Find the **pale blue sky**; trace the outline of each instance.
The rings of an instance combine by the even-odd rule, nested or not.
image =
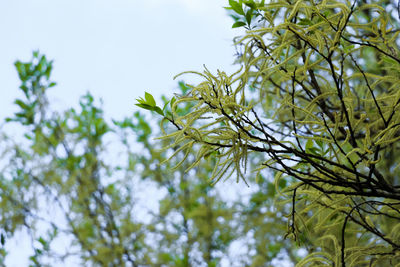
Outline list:
[[[222,7],[227,1],[219,0],[43,0],[0,0],[0,77],[1,83],[0,120],[16,109],[11,103],[16,97],[19,84],[13,62],[17,59],[28,60],[31,56],[31,52],[38,49],[54,61],[53,79],[59,84],[50,91],[52,103],[57,107],[65,108],[76,104],[80,96],[89,91],[97,97],[103,97],[106,116],[119,118],[130,114],[134,109],[134,100],[146,90],[156,95],[165,94],[171,95],[178,82],[172,80],[173,76],[185,70],[202,70],[204,63],[210,70],[222,69],[231,72],[237,68],[232,65],[234,50],[231,39],[240,32],[231,28],[232,22]]]

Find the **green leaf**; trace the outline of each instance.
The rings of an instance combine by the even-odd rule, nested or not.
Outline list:
[[[299,21],[298,25],[308,25],[308,26],[313,24],[313,23],[310,19],[306,18],[302,19],[300,19],[300,23]]]
[[[163,116],[164,116],[164,114],[163,110],[159,107],[157,107],[159,106],[155,107],[154,111],[155,111],[159,114]]]
[[[163,116],[164,116],[164,112],[163,111],[160,107],[156,106],[150,106],[152,105],[137,103],[139,104],[134,104],[139,107],[147,110],[154,111],[159,114]]]
[[[5,243],[5,236],[2,232],[0,235],[0,242],[3,247]]]
[[[147,104],[146,100],[145,100],[141,97],[140,97],[135,100],[141,104]]]
[[[247,24],[250,26],[253,14],[253,10],[251,9],[247,11],[245,16]]]
[[[219,152],[218,154],[218,151],[213,150],[208,152],[204,155],[205,160],[206,159],[207,159],[211,156],[218,156]]]
[[[190,88],[190,87],[186,85],[183,81],[179,81],[178,84],[179,87],[182,93],[182,94],[186,94],[187,92]]]
[[[320,151],[322,150],[318,149],[320,148],[314,147],[314,141],[312,139],[308,139],[307,143],[306,144],[306,153],[310,153],[316,155],[320,155]]]
[[[243,12],[242,4],[232,0],[229,0],[229,3],[233,10],[237,13],[241,15],[244,15],[244,10]]]
[[[146,103],[151,106],[156,106],[156,103],[152,95],[146,92],[145,91],[145,95]]]
[[[236,28],[246,25],[246,23],[241,21],[239,21],[235,22],[232,26],[232,28]]]
[[[287,187],[287,180],[283,179],[280,179],[278,185],[279,189],[283,189]]]
[[[28,105],[21,100],[20,99],[16,99],[14,102],[15,104],[19,106],[19,107],[23,109],[27,109],[28,107]]]
[[[41,237],[39,237],[38,241],[43,245],[45,245],[47,242]]]
[[[177,98],[173,97],[170,102],[171,111],[173,108],[173,106],[176,101],[176,99]],[[176,107],[175,108],[176,110]]]
[[[313,143],[312,139],[308,139],[306,143],[306,148],[305,146],[306,149],[307,154],[313,147],[314,144]]]
[[[52,67],[51,62],[49,62],[46,69],[45,74],[45,75],[48,81],[48,79],[49,79],[51,75]]]
[[[382,56],[382,60],[386,62],[387,63],[391,64],[392,65],[396,65],[398,64],[397,61],[396,61],[393,59],[387,56]],[[347,50],[350,50],[354,48],[354,45],[351,45],[351,48]]]
[[[241,17],[237,16],[231,14],[230,16],[235,22],[240,20],[240,18]]]
[[[244,4],[252,9],[257,9],[257,7],[256,3],[252,0],[248,1],[245,1]]]
[[[324,144],[323,141],[319,140],[315,140],[315,141],[320,148],[323,149]]]
[[[140,104],[134,104],[137,106],[144,109],[149,110],[154,110],[154,107],[147,104],[143,104],[139,103]]]
[[[165,110],[168,105],[170,101],[166,101],[162,110],[163,112]]]

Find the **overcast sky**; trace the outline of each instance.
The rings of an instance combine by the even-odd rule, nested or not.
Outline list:
[[[89,91],[97,97],[103,97],[106,116],[119,118],[131,114],[134,109],[133,105],[137,97],[143,95],[145,90],[156,95],[171,95],[178,83],[171,78],[182,71],[191,70],[201,71],[204,63],[210,70],[222,69],[231,72],[237,68],[232,65],[234,50],[231,39],[238,34],[238,30],[231,29],[232,21],[223,8],[227,1],[220,0],[45,0],[0,0],[0,75],[1,81],[0,120],[9,115],[16,108],[11,104],[17,95],[19,83],[13,63],[16,59],[29,60],[33,50],[38,50],[54,61],[53,79],[59,84],[49,92],[53,104],[58,108],[65,108],[76,104],[80,96]],[[190,81],[191,75],[184,78]]]

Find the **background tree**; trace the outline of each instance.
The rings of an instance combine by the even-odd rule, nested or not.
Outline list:
[[[197,162],[210,153],[217,159],[212,178],[216,181],[235,174],[238,179],[246,177],[249,158],[258,153],[266,158],[255,171],[262,174],[273,169],[276,174],[275,183],[285,180],[286,186],[282,193],[291,205],[288,237],[303,244],[311,244],[308,255],[298,266],[400,266],[400,179],[396,171],[398,166],[399,114],[400,93],[398,89],[400,64],[398,36],[400,28],[396,2],[390,1],[267,1],[229,1],[229,8],[234,13],[235,27],[244,27],[248,30],[245,35],[237,40],[241,69],[230,76],[220,71],[214,74],[207,70],[199,74],[204,80],[197,85],[189,85],[190,91],[172,100],[172,112],[165,112],[145,99],[138,99],[140,107],[157,111],[176,128],[175,132],[164,135],[163,139],[171,139],[188,152],[199,145]],[[187,102],[194,106],[189,114],[180,114],[174,110]]]
[[[82,263],[89,263],[99,266],[134,266],[147,262],[142,223],[134,219],[134,215],[130,212],[135,204],[132,197],[133,183],[126,177],[117,180],[115,176],[119,175],[107,161],[104,142],[112,130],[104,119],[102,109],[95,105],[93,97],[89,94],[81,98],[78,109],[70,109],[60,114],[50,110],[46,92],[56,84],[49,79],[53,63],[35,51],[32,61],[24,63],[19,61],[15,63],[22,85],[23,98],[15,101],[20,109],[9,121],[15,121],[21,125],[20,129],[23,134],[23,143],[18,143],[12,139],[8,139],[7,164],[1,174],[2,191],[1,220],[6,235],[10,237],[17,229],[24,227],[29,231],[34,253],[30,259],[33,266],[53,265],[55,260],[81,259]],[[51,244],[55,242],[63,242],[65,251],[58,254]]]

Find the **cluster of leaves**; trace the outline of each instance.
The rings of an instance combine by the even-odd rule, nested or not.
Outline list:
[[[232,24],[232,28],[238,28],[243,26],[247,29],[251,29],[252,27],[252,21],[260,15],[261,17],[261,13],[259,13],[259,8],[264,6],[265,2],[265,0],[263,0],[259,3],[254,1],[255,0],[249,0],[245,1],[241,0],[236,1],[234,0],[229,0],[229,6],[225,8],[229,11],[233,11],[233,14],[229,14],[234,20],[235,21],[233,25]]]
[[[272,169],[276,174],[276,184],[283,180],[287,181],[286,188],[280,193],[288,199],[281,205],[291,205],[288,237],[303,244],[311,244],[310,252],[298,266],[400,266],[400,177],[397,171],[399,165],[400,115],[400,92],[398,88],[400,68],[399,45],[400,22],[398,16],[389,10],[396,10],[398,4],[393,1],[350,1],[342,0],[308,1],[298,0],[294,1],[276,0],[256,4],[250,1],[229,1],[231,10],[236,13],[234,26],[244,26],[249,30],[238,42],[244,47],[239,59],[243,67],[232,76],[220,71],[215,75],[206,69],[203,73],[197,73],[205,80],[197,85],[191,85],[188,93],[176,99],[175,105],[193,104],[191,113],[181,115],[173,112],[167,118],[175,127],[175,132],[166,134],[162,138],[172,140],[184,150],[189,151],[199,145],[195,167],[211,152],[217,161],[211,177],[217,181],[234,173],[245,179],[249,160],[256,154],[266,158],[254,171],[261,174]],[[257,13],[258,23],[251,29],[247,16]]]
[[[151,110],[149,111],[154,111],[163,116],[164,116],[164,111],[168,103],[166,103],[166,104],[163,109],[162,109],[156,105],[156,101],[155,101],[153,96],[150,94],[146,92],[145,93],[145,99],[141,98],[137,99],[138,103],[139,104],[134,104],[144,109]],[[171,102],[172,104],[172,101]]]

